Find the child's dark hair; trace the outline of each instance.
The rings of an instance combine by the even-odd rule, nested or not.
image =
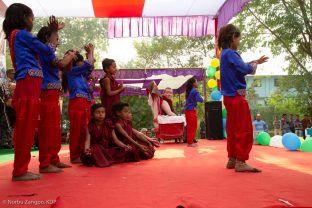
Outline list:
[[[224,26],[219,30],[218,41],[218,47],[221,49],[230,48],[230,46],[233,40],[233,37],[240,37],[241,34],[239,29],[235,26],[231,24],[227,24],[229,25]]]
[[[29,17],[33,16],[33,13],[31,9],[27,6],[23,4],[19,3],[14,3],[8,7],[5,13],[5,18],[3,22],[3,30],[5,34],[6,37],[4,38],[8,39],[12,31],[16,29],[24,29],[27,27],[26,18]]]
[[[47,38],[51,37],[52,33],[51,29],[49,27],[45,26],[43,27],[39,30],[39,31],[37,35],[37,37],[41,42],[45,44],[46,43],[48,42]]]
[[[92,105],[90,109],[91,115],[92,117],[94,113],[97,109],[101,108],[104,108],[105,110],[104,106],[100,103],[96,103]]]
[[[110,67],[115,61],[114,59],[105,58],[102,62],[102,67],[105,73],[107,72],[106,69]]]
[[[192,77],[193,78],[188,79],[186,83],[186,97],[185,98],[187,99],[191,90],[192,90],[193,86],[193,85],[196,81],[196,79]]]
[[[62,81],[61,83],[63,92],[66,93],[68,90],[68,81],[67,74],[65,70],[63,70],[62,75]],[[84,60],[82,55],[78,52],[76,52],[77,59],[73,60],[73,66],[77,66],[77,63],[82,61]],[[71,49],[71,50],[66,51],[65,55],[69,53],[69,52],[73,52],[74,50]]]
[[[118,117],[117,113],[122,111],[125,107],[129,107],[129,104],[128,103],[120,102],[119,103],[115,103],[112,107],[113,115],[116,117]]]

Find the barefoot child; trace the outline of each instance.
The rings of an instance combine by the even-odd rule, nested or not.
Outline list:
[[[121,93],[124,89],[122,84],[118,84],[114,77],[117,71],[116,64],[115,60],[106,58],[102,61],[102,66],[105,73],[105,77],[100,80],[101,91],[100,95],[102,104],[105,108],[107,113],[106,118],[111,119],[112,115],[112,108],[113,104],[120,102],[120,95]]]
[[[28,166],[31,156],[30,151],[34,141],[35,130],[37,127],[40,109],[40,95],[41,91],[43,74],[38,59],[38,55],[43,55],[49,57],[54,55],[56,45],[56,41],[48,45],[41,42],[30,33],[33,27],[34,16],[32,10],[26,5],[18,3],[14,3],[9,6],[6,11],[3,23],[3,28],[6,38],[9,42],[10,54],[15,72],[16,88],[14,92],[12,104],[16,112],[16,122],[13,139],[14,143],[14,167],[12,179],[14,181],[25,180],[37,180],[41,178],[41,176],[28,171]]]
[[[39,150],[40,172],[43,173],[62,172],[61,168],[67,168],[72,167],[61,162],[58,155],[61,148],[61,128],[60,123],[61,117],[59,99],[59,95],[61,87],[59,76],[59,68],[62,68],[70,64],[76,56],[74,52],[70,52],[63,59],[59,59],[55,56],[50,56],[40,55],[40,63],[42,67],[44,77],[43,80],[42,89],[40,99],[41,99],[40,108],[40,119],[38,132],[39,142]],[[54,16],[50,17],[50,22],[54,22],[56,28],[53,32],[49,27],[45,26],[40,29],[37,36],[40,41],[45,44],[49,44],[53,42],[58,42],[58,31],[64,27],[64,23],[59,23]]]
[[[70,158],[72,163],[81,163],[80,157],[83,152],[86,138],[86,134],[87,124],[89,120],[90,116],[91,96],[89,87],[87,81],[91,73],[93,68],[94,58],[93,54],[94,50],[94,46],[92,44],[88,44],[84,47],[87,53],[88,60],[84,60],[82,55],[76,52],[77,59],[73,62],[73,66],[72,70],[67,72],[63,72],[62,83],[63,90],[66,92],[68,88],[70,94],[69,98],[68,111],[70,123]]]
[[[186,119],[187,127],[186,125],[187,131],[187,141],[188,147],[194,147],[198,146],[197,143],[194,143],[196,135],[197,128],[198,124],[197,117],[197,109],[196,111],[197,106],[197,102],[203,102],[203,99],[199,93],[197,89],[198,87],[198,83],[196,79],[195,78],[191,78],[187,81],[186,86],[186,94],[185,115]]]
[[[153,146],[158,146],[158,144],[147,136],[132,128],[131,119],[132,121],[132,116],[128,104],[120,102],[113,105],[113,112],[115,117],[117,118],[115,122],[115,130],[117,138],[125,144],[132,146],[132,154],[128,161],[139,161],[142,159],[149,159],[153,157],[155,151]]]
[[[267,61],[268,57],[263,56],[259,59],[246,64],[237,52],[240,42],[240,32],[238,28],[231,24],[228,24],[220,29],[218,39],[218,47],[222,49],[220,59],[221,83],[221,92],[224,97],[224,104],[227,110],[226,129],[228,138],[227,139],[228,162],[226,167],[229,169],[235,169],[236,172],[260,172],[260,170],[249,165],[245,161],[249,159],[249,153],[251,150],[253,143],[253,130],[250,111],[247,100],[245,99],[246,91],[246,85],[245,76],[248,74],[255,74],[258,63],[259,65]]]

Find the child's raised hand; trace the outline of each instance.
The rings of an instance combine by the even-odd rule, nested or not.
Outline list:
[[[267,57],[264,55],[262,56],[257,60],[256,61],[257,64],[261,64],[267,62],[269,58],[270,57]]]
[[[63,22],[59,22],[58,25],[58,30],[60,30],[64,28],[65,27],[65,23]]]
[[[58,22],[56,18],[55,19],[55,15],[54,17],[53,15],[49,17],[48,26],[51,31],[56,32],[58,31],[58,26],[59,28],[58,23]]]

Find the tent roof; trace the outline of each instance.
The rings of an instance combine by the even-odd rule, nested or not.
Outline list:
[[[109,38],[118,37],[159,36],[176,35],[191,36],[196,37],[208,35],[214,35],[214,31],[218,28],[224,25],[234,16],[242,10],[242,8],[251,0],[159,0],[52,0],[0,0],[1,8],[4,2],[6,7],[13,3],[22,3],[28,5],[33,11],[35,16],[40,17],[44,17],[52,15],[59,17],[85,17],[108,18],[118,18],[109,22]],[[191,19],[186,18],[182,19],[166,19],[166,17],[190,17]],[[212,20],[217,17],[217,25]],[[145,21],[141,20],[144,18],[152,18]],[[127,19],[118,20],[118,19],[127,17]],[[188,29],[184,30],[186,25],[188,25]],[[132,20],[131,18],[142,18]]]
[[[17,2],[26,4],[33,9],[35,16],[48,16],[53,15],[61,17],[96,17],[100,18],[109,17],[144,17],[167,16],[194,16],[198,15],[213,16],[217,16],[219,11],[224,4],[233,2],[233,0],[215,0],[211,1],[205,0],[52,0],[3,0],[6,6]],[[236,0],[236,2],[248,2],[246,1]]]

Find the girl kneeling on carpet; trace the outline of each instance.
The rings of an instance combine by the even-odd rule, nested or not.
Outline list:
[[[145,135],[134,129],[131,122],[132,118],[132,115],[130,111],[129,106],[127,103],[120,102],[113,105],[113,113],[116,118],[115,121],[115,130],[117,138],[121,140],[123,143],[128,145],[132,147],[132,153],[133,154],[129,155],[128,161],[139,161],[142,159],[151,159],[154,155],[154,146],[157,147],[158,143]]]
[[[85,145],[85,149],[84,153],[81,158],[83,165],[90,166],[94,165],[98,167],[105,167],[109,166],[114,163],[119,163],[126,162],[127,156],[132,149],[131,146],[125,144],[118,140],[114,132],[113,123],[109,120],[105,120],[105,107],[101,104],[94,104],[91,108],[91,118],[87,130],[87,135]],[[115,147],[110,147],[114,145],[111,143],[115,143]]]

